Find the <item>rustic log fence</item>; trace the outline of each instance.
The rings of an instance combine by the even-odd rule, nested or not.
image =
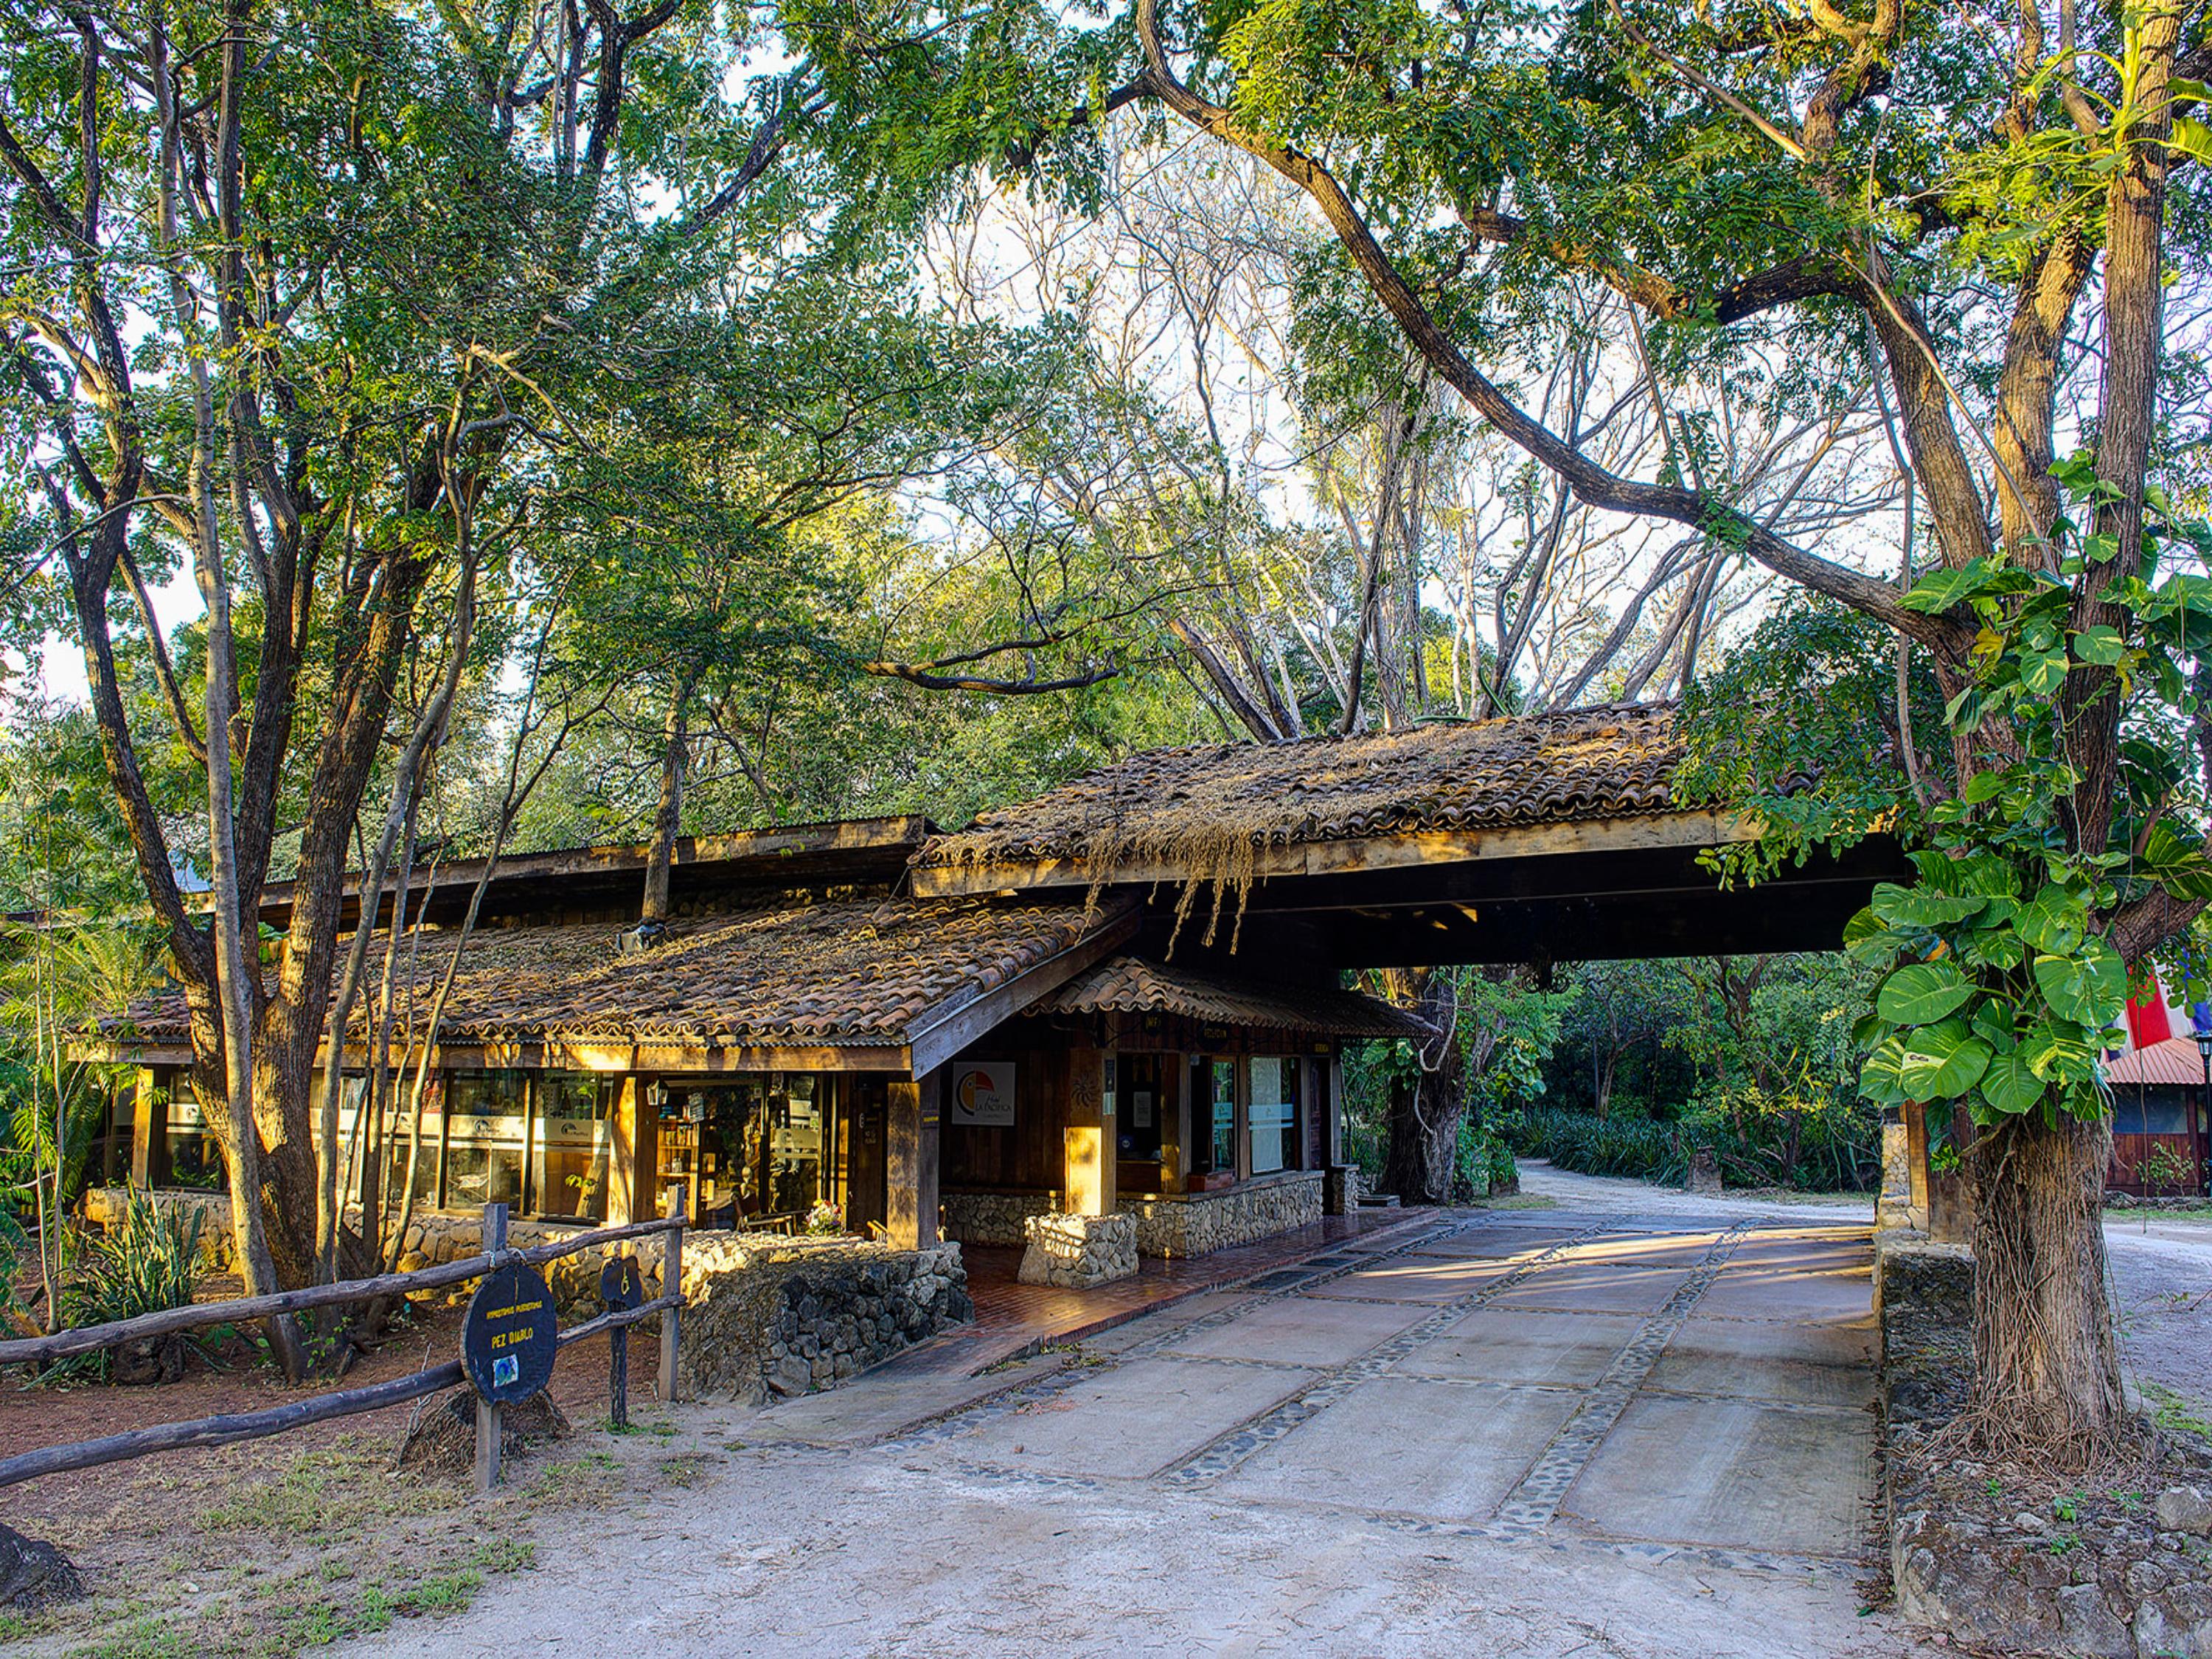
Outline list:
[[[459,1284],[506,1267],[540,1265],[589,1249],[665,1233],[661,1296],[634,1308],[610,1311],[556,1334],[561,1348],[663,1314],[657,1395],[664,1402],[673,1400],[679,1340],[683,1235],[686,1223],[680,1198],[670,1218],[600,1229],[526,1249],[506,1249],[506,1205],[486,1205],[483,1237],[490,1247],[477,1255],[405,1273],[390,1273],[295,1291],[183,1307],[42,1336],[0,1341],[0,1366],[21,1364],[42,1367],[58,1358],[216,1324],[239,1323]],[[279,1434],[319,1422],[383,1408],[462,1382],[464,1365],[459,1358],[406,1376],[261,1410],[164,1424],[86,1441],[53,1445],[0,1459],[0,1488],[43,1476],[177,1449],[222,1445]],[[479,1491],[496,1482],[501,1430],[498,1407],[478,1401],[477,1474]]]

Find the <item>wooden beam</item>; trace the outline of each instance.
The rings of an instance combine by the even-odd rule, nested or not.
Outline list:
[[[909,1075],[919,1076],[939,1066],[969,1045],[1117,951],[1134,935],[1140,923],[1140,914],[1133,909],[1098,931],[982,997],[951,1011],[931,1015],[926,1022],[909,1028]]]
[[[1492,860],[1667,848],[1711,848],[1757,838],[1758,824],[1749,815],[1699,811],[1504,827],[1494,830],[1415,833],[1299,842],[1262,848],[1255,856],[1255,874],[1259,879],[1340,873]],[[1170,860],[1121,859],[1103,867],[1088,859],[1045,859],[920,866],[912,872],[912,890],[916,897],[940,897],[1042,888],[1180,883],[1191,876],[1187,862]]]

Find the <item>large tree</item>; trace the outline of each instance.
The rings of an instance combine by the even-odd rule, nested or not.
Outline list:
[[[1161,131],[1255,157],[1303,191],[1336,246],[1339,284],[1364,292],[1378,360],[1411,351],[1435,380],[1592,507],[1681,525],[1893,630],[1933,671],[1947,700],[1953,813],[1934,827],[1944,866],[1923,866],[1924,902],[1889,900],[1878,931],[1897,957],[1966,956],[1959,998],[1886,1002],[1899,1086],[1971,1104],[1979,1194],[1978,1334],[1982,1411],[2045,1447],[2093,1447],[2123,1419],[2096,1204],[2107,1139],[2094,1074],[2096,1032],[2119,1005],[2113,962],[2140,960],[2191,913],[2202,864],[2179,774],[2129,765],[2130,739],[2188,755],[2187,576],[2155,564],[2178,526],[2157,494],[2172,233],[2203,128],[2190,118],[2212,56],[2193,0],[2086,11],[2068,0],[1969,4],[1614,1],[1606,6],[1199,5],[1141,0],[1080,27],[1026,0],[954,9],[917,0],[852,15],[795,0],[785,15],[848,110],[842,149],[1085,184],[1103,149]],[[1692,364],[1790,362],[1807,398],[1872,368],[1940,579],[1917,590],[1824,543],[1792,541],[1673,449],[1651,473],[1625,475],[1535,419],[1516,392],[1527,366],[1565,349],[1556,296],[1600,287],[1632,309],[1656,397]],[[1936,878],[1985,851],[1979,903]],[[2149,679],[2159,709],[2130,702]]]
[[[722,82],[740,46],[676,5],[314,6],[163,3],[12,8],[0,24],[10,70],[0,91],[0,184],[8,272],[0,298],[0,404],[10,488],[40,509],[19,580],[55,580],[82,655],[108,777],[191,1014],[197,1076],[232,1170],[233,1218],[250,1291],[337,1271],[327,1169],[319,1181],[310,1098],[359,816],[384,765],[396,684],[417,652],[444,654],[447,686],[399,736],[402,769],[423,767],[447,730],[453,684],[492,597],[562,491],[620,489],[590,418],[613,397],[701,369],[690,320],[720,295],[701,288],[749,239],[775,246],[775,204],[745,222],[804,103],[796,72],[730,100]],[[204,836],[191,836],[149,762],[171,743],[189,750],[203,781]],[[263,971],[257,897],[280,861],[296,899],[273,972]],[[153,592],[178,562],[191,569],[204,615],[173,635]],[[161,688],[161,724],[149,724],[118,670],[142,656]],[[180,835],[206,859],[211,902],[190,902],[179,883]]]

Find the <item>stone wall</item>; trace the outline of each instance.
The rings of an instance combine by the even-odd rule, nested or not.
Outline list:
[[[797,1239],[739,1234],[686,1235],[683,1278],[687,1304],[677,1379],[679,1395],[722,1396],[750,1404],[829,1388],[890,1357],[906,1346],[974,1316],[957,1243],[908,1253],[852,1239]]]
[[[231,1215],[226,1190],[167,1188],[145,1193],[160,1212],[201,1211],[203,1218],[199,1247],[203,1264],[211,1272],[228,1272],[234,1254]],[[133,1189],[126,1186],[90,1188],[84,1195],[84,1218],[105,1230],[115,1224],[127,1205]]]
[[[1122,1200],[1117,1208],[1135,1218],[1138,1249],[1141,1255],[1182,1258],[1205,1255],[1317,1223],[1322,1218],[1324,1173],[1316,1170],[1264,1176],[1218,1194]]]
[[[941,1231],[945,1237],[978,1246],[1023,1246],[1026,1241],[1025,1224],[1032,1217],[1059,1212],[1063,1195],[1058,1192],[1002,1192],[965,1190],[941,1194]]]

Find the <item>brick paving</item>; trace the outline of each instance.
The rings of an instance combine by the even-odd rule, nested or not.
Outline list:
[[[1082,1291],[1022,1285],[1017,1278],[1022,1251],[1013,1247],[963,1246],[975,1311],[975,1322],[901,1354],[879,1373],[922,1376],[969,1375],[1054,1342],[1079,1340],[1176,1301],[1291,1266],[1354,1240],[1429,1223],[1426,1212],[1379,1210],[1334,1218],[1262,1241],[1192,1259],[1142,1259],[1136,1276]]]

